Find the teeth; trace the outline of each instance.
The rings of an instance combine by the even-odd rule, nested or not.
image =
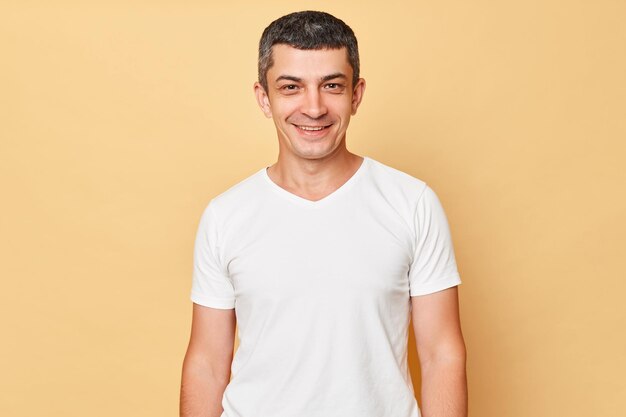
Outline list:
[[[323,129],[324,127],[322,126],[318,127],[300,126],[299,127],[300,129],[308,131],[318,131]]]

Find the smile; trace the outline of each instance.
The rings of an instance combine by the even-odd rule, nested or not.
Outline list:
[[[309,126],[295,125],[297,128],[306,131],[320,131],[329,127],[331,125],[323,126]]]

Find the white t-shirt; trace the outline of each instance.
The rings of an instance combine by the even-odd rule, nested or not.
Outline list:
[[[422,181],[365,156],[364,161],[355,174],[337,190],[319,201],[310,201],[289,192],[272,181],[264,168],[212,199],[202,214],[195,242],[192,301],[203,306],[224,309],[235,308],[238,327],[239,346],[231,365],[231,379],[224,392],[222,417],[420,417],[407,362],[407,347],[411,308],[410,296],[429,294],[460,284],[447,220],[435,193]]]

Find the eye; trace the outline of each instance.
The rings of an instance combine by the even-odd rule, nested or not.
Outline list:
[[[338,94],[343,92],[345,88],[344,89],[344,85],[340,83],[330,82],[331,83],[324,84],[323,89],[333,93],[337,93]]]
[[[293,84],[288,84],[281,87],[282,90],[290,91],[293,91],[297,89],[298,87],[297,85]]]

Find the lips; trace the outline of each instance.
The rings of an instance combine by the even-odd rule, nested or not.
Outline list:
[[[318,132],[323,130],[326,129],[331,126],[331,124],[327,125],[300,125],[294,124],[294,126],[300,130],[307,132]]]
[[[296,126],[300,129],[307,131],[317,131],[321,130],[325,128],[325,126]]]

